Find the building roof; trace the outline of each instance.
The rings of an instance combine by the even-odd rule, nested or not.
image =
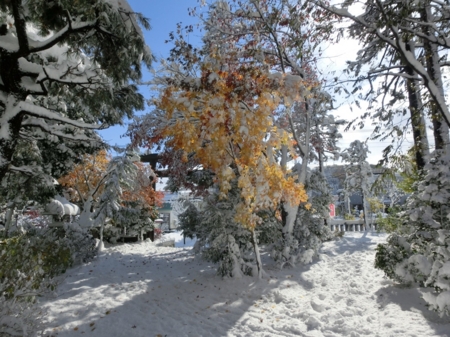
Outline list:
[[[166,202],[164,203],[163,203],[162,207],[160,207],[156,210],[161,211],[171,211],[172,209],[172,207],[170,203]]]

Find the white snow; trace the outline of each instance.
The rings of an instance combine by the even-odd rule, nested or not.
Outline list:
[[[78,206],[70,202],[65,198],[59,195],[56,195],[45,207],[45,209],[48,213],[57,215],[61,216],[65,215],[69,215],[73,216],[79,214],[80,210]]]
[[[47,309],[46,336],[106,336],[165,336],[169,337],[192,336],[268,336],[353,337],[450,336],[450,318],[442,318],[427,309],[420,297],[420,289],[400,287],[383,277],[382,272],[373,268],[376,244],[386,240],[385,234],[355,232],[347,232],[343,239],[325,243],[318,261],[310,265],[288,269],[279,270],[263,250],[262,259],[267,276],[263,279],[244,277],[240,279],[222,279],[216,275],[215,266],[193,255],[189,248],[158,247],[156,243],[146,242],[106,247],[98,258],[92,262],[69,270],[65,279],[57,290],[57,295],[42,302],[41,307]],[[171,233],[169,238],[178,242],[181,237],[179,233]]]
[[[60,196],[61,195],[56,195],[55,198],[55,200],[59,201],[63,206],[64,210],[64,212],[66,215],[70,215],[74,216],[79,214],[80,210],[80,209],[77,205],[70,202],[64,197]]]
[[[161,241],[165,241],[174,240],[175,244],[175,247],[193,247],[196,241],[196,239],[191,239],[187,237],[184,240],[184,238],[180,231],[176,231],[178,232],[167,233],[162,236]]]

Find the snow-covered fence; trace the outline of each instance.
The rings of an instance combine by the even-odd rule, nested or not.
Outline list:
[[[337,230],[340,231],[363,231],[364,229],[364,220],[362,219],[353,220],[337,219],[330,219],[329,221],[330,229],[333,231]],[[376,230],[377,226],[376,222],[370,219],[368,221],[369,229]]]

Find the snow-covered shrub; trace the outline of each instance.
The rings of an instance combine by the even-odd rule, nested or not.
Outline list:
[[[1,290],[4,286],[2,282],[0,282],[0,336],[33,336],[38,331],[42,331],[42,319],[44,314],[35,301],[30,301],[25,298],[29,294],[41,294],[43,290],[39,289],[23,288],[20,294],[18,294],[13,298],[8,298],[4,295],[1,295]]]
[[[64,226],[64,231],[60,231],[61,241],[62,239],[62,245],[64,245],[70,249],[72,264],[77,264],[87,262],[93,259],[97,252],[96,246],[96,242],[92,235],[87,230],[82,228],[76,223],[66,223]]]
[[[275,243],[280,241],[282,236],[282,223],[280,219],[276,215],[273,211],[262,211],[257,214],[262,219],[262,223],[258,225],[256,229],[256,233],[259,245],[271,245]]]
[[[376,251],[375,264],[375,268],[383,270],[387,277],[402,283],[405,280],[400,277],[401,276],[396,274],[396,268],[402,261],[406,261],[412,254],[411,249],[411,245],[406,240],[406,238],[396,233],[392,233],[388,238],[386,244],[378,244]]]
[[[0,335],[4,333],[17,336],[30,335],[37,327],[40,316],[39,311],[35,306],[36,296],[56,286],[54,277],[68,268],[71,262],[70,248],[63,246],[57,237],[52,232],[47,235],[36,235],[24,234],[3,240],[0,245]]]
[[[218,274],[224,277],[241,277],[244,275],[251,275],[258,269],[256,264],[255,251],[257,244],[253,245],[253,232],[235,220],[236,210],[240,197],[240,191],[237,185],[237,181],[232,181],[232,187],[228,193],[227,199],[220,199],[218,193],[213,192],[205,198],[201,209],[196,208],[194,204],[190,203],[185,211],[179,216],[180,226],[183,231],[184,235],[192,238],[195,236],[197,240],[194,246],[194,251],[201,254],[206,260],[218,264],[217,270]]]
[[[42,282],[48,278],[51,278],[66,270],[72,262],[70,248],[62,245],[59,237],[52,231],[45,230],[46,235],[36,234],[24,234],[3,240],[0,245],[1,249],[0,258],[2,262],[0,266],[0,280],[2,280],[4,288],[2,290],[3,294],[8,298],[13,296],[17,289],[25,288],[29,282],[31,287],[36,289],[40,288]]]
[[[22,228],[26,231],[30,230],[34,228],[46,228],[51,222],[51,220],[49,216],[45,216],[41,215],[39,211],[35,210],[25,212],[22,216],[21,215],[18,219],[18,227]]]
[[[208,261],[218,264],[217,273],[222,276],[239,277],[243,275],[251,275],[255,268],[254,262],[253,247],[251,243],[251,232],[235,221],[235,207],[237,203],[235,199],[239,197],[239,194],[234,194],[232,189],[227,200],[219,200],[218,195],[212,195],[206,198],[206,204],[199,217],[199,222],[195,229],[195,233],[197,240],[194,249],[201,252],[203,257]]]
[[[298,242],[298,260],[303,263],[311,263],[313,257],[317,255],[324,241],[329,241],[334,235],[328,226],[326,226],[324,218],[319,216],[304,208],[300,208],[296,216],[302,220],[296,222],[296,226],[294,229],[294,234]]]
[[[63,273],[73,264],[85,261],[93,257],[95,252],[95,240],[76,224],[66,224],[64,228],[51,228],[43,229],[35,228],[25,233],[0,241],[0,334],[7,333],[11,335],[24,336],[29,335],[37,328],[41,313],[35,305],[36,297],[47,291],[55,289],[57,282],[57,276]]]
[[[331,239],[335,235],[330,229],[326,222],[329,218],[329,205],[334,202],[325,176],[318,170],[313,170],[308,172],[305,184],[305,188],[308,194],[308,206],[304,205],[297,206],[298,208],[293,230],[293,237],[283,235],[282,230],[273,245],[272,257],[277,261],[283,260],[283,253],[286,248],[291,252],[291,260],[287,262],[294,265],[298,262],[305,263],[311,263],[313,258],[317,255],[322,243]]]
[[[450,206],[450,172],[448,168],[450,164],[450,158],[448,154],[442,153],[435,153],[433,159],[425,166],[423,179],[418,183],[416,192],[411,195],[407,202],[406,210],[400,214],[401,224],[396,233],[391,234],[387,243],[378,247],[375,266],[385,272],[387,276],[402,283],[416,283],[434,289],[423,297],[432,309],[444,314],[449,314],[450,300]]]

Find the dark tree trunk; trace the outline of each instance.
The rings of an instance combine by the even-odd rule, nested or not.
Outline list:
[[[416,164],[419,171],[424,168],[426,161],[426,157],[429,153],[429,146],[426,134],[426,126],[423,114],[423,107],[418,84],[415,80],[407,79],[406,85],[408,93],[410,114],[411,116],[411,123],[413,134]],[[405,72],[413,78],[417,75],[409,65],[405,67]],[[411,45],[407,43],[407,49],[413,52]]]
[[[438,104],[431,100],[429,104],[430,111],[433,127],[435,146],[436,150],[443,150],[449,143],[449,127],[445,121],[444,122],[443,113]],[[440,69],[437,69],[439,62],[439,57],[436,45],[431,43],[428,39],[423,39],[425,54],[425,59],[427,71],[430,78],[435,84],[440,91],[442,97],[444,96],[442,79]],[[422,11],[421,14],[421,19],[425,22],[429,22],[431,15],[431,8],[429,2]],[[429,25],[423,25],[422,32],[427,35],[432,35]]]

